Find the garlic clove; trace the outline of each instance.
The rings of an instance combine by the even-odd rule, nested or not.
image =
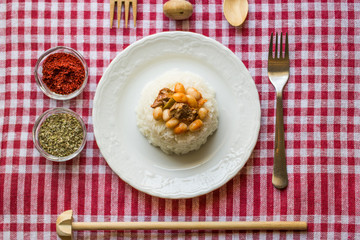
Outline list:
[[[193,11],[193,7],[191,3],[185,0],[170,0],[164,4],[163,9],[165,15],[170,18],[174,20],[183,20],[187,19],[192,15]]]

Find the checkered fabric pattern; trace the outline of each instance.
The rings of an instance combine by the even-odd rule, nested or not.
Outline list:
[[[163,15],[162,7],[166,0],[138,0],[137,27],[133,26],[130,18],[130,27],[125,28],[123,19],[120,28],[110,28],[109,2],[104,0],[62,1],[38,0],[26,1],[4,0],[0,3],[0,218],[0,239],[57,239],[55,223],[58,215],[65,210],[73,209],[75,221],[308,221],[308,232],[250,231],[84,231],[75,232],[75,239],[147,239],[151,238],[170,239],[360,239],[360,16],[360,3],[353,0],[345,1],[269,0],[249,0],[249,15],[241,29],[230,26],[222,13],[222,0],[190,0],[195,11],[189,20],[175,22]],[[189,31],[205,35],[218,41],[230,49],[241,59],[252,75],[259,93],[262,117],[259,138],[253,153],[244,168],[231,180],[219,189],[205,195],[189,199],[174,200],[157,198],[138,191],[120,179],[109,167],[100,152],[94,138],[91,113],[97,84],[112,59],[127,46],[146,36],[163,31]],[[47,160],[39,155],[32,142],[32,128],[35,120],[43,111],[56,107],[71,108],[82,116],[88,129],[87,144],[80,159],[59,164]],[[83,93],[75,99],[67,101],[56,101],[45,96],[36,85],[33,72],[36,61],[45,50],[59,45],[70,46],[84,55],[89,67],[89,81]],[[270,32],[289,32],[291,67],[290,78],[283,95],[284,105],[285,142],[288,167],[289,185],[286,190],[276,190],[271,183],[273,159],[275,120],[275,92],[267,76],[267,58]]]

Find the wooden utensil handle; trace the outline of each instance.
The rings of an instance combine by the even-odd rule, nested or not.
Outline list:
[[[271,222],[247,222],[243,221],[241,222],[73,222],[72,225],[73,230],[307,230],[307,222],[284,222],[286,221],[278,222],[275,221]]]

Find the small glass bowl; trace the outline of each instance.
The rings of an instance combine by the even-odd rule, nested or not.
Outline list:
[[[43,114],[39,116],[37,120],[36,120],[32,130],[33,140],[35,146],[42,156],[49,160],[57,162],[62,162],[70,160],[79,157],[80,152],[82,151],[86,143],[86,133],[87,135],[86,127],[81,117],[75,112],[69,109],[63,108],[54,108],[44,112]],[[46,119],[52,115],[56,114],[60,114],[58,113],[66,113],[71,115],[75,117],[80,123],[83,130],[83,140],[81,145],[77,151],[76,151],[70,155],[64,157],[60,157],[52,155],[46,152],[40,145],[39,138],[38,139],[40,127]]]
[[[62,46],[57,46],[59,47],[52,48],[43,53],[37,61],[36,65],[35,66],[34,73],[36,82],[39,87],[44,93],[46,95],[51,98],[58,100],[67,100],[75,97],[79,95],[84,89],[87,83],[88,77],[88,68],[87,64],[85,60],[81,54],[75,50],[71,48]],[[42,74],[44,60],[50,55],[55,53],[67,53],[72,55],[79,59],[84,67],[85,73],[85,77],[82,86],[78,89],[71,93],[65,95],[56,93],[50,90],[43,81],[43,72]]]

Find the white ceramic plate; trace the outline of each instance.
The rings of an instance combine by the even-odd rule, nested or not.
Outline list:
[[[94,101],[93,114],[93,123],[95,137],[102,154],[113,171],[121,178],[135,188],[151,195],[166,198],[188,198],[205,194],[220,187],[233,177],[244,165],[252,152],[257,140],[260,124],[260,106],[257,89],[248,71],[242,62],[227,48],[216,41],[202,35],[186,32],[165,32],[146,37],[136,42],[117,55],[105,72],[97,88]],[[135,110],[142,90],[146,83],[153,80],[167,71],[175,68],[185,71],[190,71],[202,77],[215,90],[219,111],[219,128],[198,151],[181,156],[166,155],[158,148],[152,146],[138,130],[136,124],[136,115]]]

